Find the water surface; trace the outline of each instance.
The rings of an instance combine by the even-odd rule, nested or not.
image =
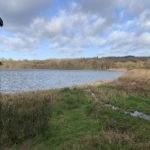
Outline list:
[[[38,90],[50,89],[55,88],[59,88],[70,87],[74,85],[81,84],[85,84],[101,80],[111,80],[117,78],[122,75],[122,72],[105,71],[101,71],[77,70],[54,70],[26,69],[0,69],[0,92],[12,93],[16,92],[20,92]]]

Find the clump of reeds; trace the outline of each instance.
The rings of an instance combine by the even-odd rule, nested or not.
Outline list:
[[[45,131],[49,126],[49,122],[51,115],[51,102],[53,97],[51,94],[47,94],[43,93],[44,94],[29,93],[29,94],[9,95],[1,95],[0,100],[0,142],[4,144],[4,142],[6,147],[10,144],[17,144],[27,139],[35,136]]]

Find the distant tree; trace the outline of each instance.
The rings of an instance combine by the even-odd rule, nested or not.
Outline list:
[[[3,64],[0,60],[0,65],[4,65]]]

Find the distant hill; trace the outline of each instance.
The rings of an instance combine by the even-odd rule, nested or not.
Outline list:
[[[150,57],[138,57],[130,56],[127,56],[123,57],[111,57],[97,58],[99,57],[91,58],[87,58],[69,59],[57,59],[39,60],[31,60],[33,61],[25,60],[20,61],[10,60],[6,60],[4,59],[0,61],[0,68],[22,68],[41,69],[91,69],[98,70],[117,69],[121,69],[119,68],[126,69],[137,69],[141,68],[150,69]]]

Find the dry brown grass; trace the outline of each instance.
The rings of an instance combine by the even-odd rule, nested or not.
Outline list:
[[[140,79],[149,80],[150,80],[150,70],[148,69],[133,69],[135,70],[131,70],[125,73],[123,77],[120,78],[130,78],[136,80],[140,80],[138,79],[142,80]]]
[[[128,145],[132,145],[136,143],[134,141],[132,135],[130,135],[126,133],[121,133],[110,130],[104,133],[104,137],[107,139],[110,144],[113,143],[120,144],[127,143]]]
[[[108,131],[104,133],[104,137],[108,142],[110,144],[114,144],[119,145],[117,144],[124,145],[126,144],[130,147],[127,147],[133,150],[148,150],[150,146],[150,142],[149,141],[140,143],[141,142],[137,143],[136,142],[136,141],[133,136],[127,133],[122,133],[116,132],[109,130],[111,131]]]
[[[51,109],[52,101],[55,101],[55,92],[53,91],[45,91],[41,92],[34,92],[19,94],[6,94],[0,95],[0,144],[6,146],[17,143],[17,144],[27,139],[35,136],[45,131],[49,126],[49,121],[51,117]]]
[[[146,69],[148,70],[144,69],[135,69],[133,70],[127,71],[123,76],[113,82],[112,85],[114,85],[120,87],[124,87],[125,89],[136,90],[141,90],[146,92],[150,92],[150,70]]]
[[[28,60],[20,61],[6,60],[1,62],[0,68],[27,68],[44,69],[92,69],[101,70],[112,69],[117,69],[122,68],[122,69],[149,68],[150,70],[150,57],[125,57],[99,58],[95,57],[97,58],[89,58],[71,59],[52,59],[40,61],[38,60],[30,61]]]

